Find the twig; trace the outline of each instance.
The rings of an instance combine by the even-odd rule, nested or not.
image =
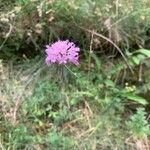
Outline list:
[[[0,50],[2,50],[2,48],[8,39],[12,31],[12,27],[13,28],[11,24],[9,23],[8,22],[9,26],[9,30],[7,34],[5,35],[5,39],[2,43],[0,47]]]
[[[125,56],[121,50],[113,41],[101,34],[96,32],[94,32],[90,30],[83,27],[78,27],[80,28],[87,31],[88,32],[95,35],[104,39],[113,45],[118,51],[122,56],[125,62],[132,73],[133,75],[134,73],[134,72],[129,63],[128,62],[127,58]]]
[[[89,115],[88,116],[88,111],[89,110],[85,109],[85,115],[88,125],[89,129],[93,128],[92,127]]]
[[[5,149],[2,144],[1,140],[1,136],[0,138],[0,146],[1,150],[5,150]]]
[[[92,133],[94,130],[94,128],[91,128],[85,131],[85,132],[80,134],[78,138],[84,137],[85,136],[89,133]],[[89,134],[89,136],[90,136],[90,135]]]
[[[15,126],[17,121],[17,114],[19,107],[21,103],[20,99],[18,99],[15,104],[15,106],[13,114],[12,122],[13,126]]]
[[[119,10],[119,0],[116,0],[116,15],[118,18]]]
[[[93,113],[87,101],[85,101],[85,104],[89,111],[91,116],[93,116]]]
[[[91,64],[91,55],[93,51],[92,49],[93,41],[94,31],[93,29],[92,33],[90,45],[90,50],[89,54],[88,67],[88,75],[89,77],[90,70],[91,66],[90,68]]]
[[[139,75],[139,79],[138,79],[140,83],[142,80],[142,72],[143,68],[142,64],[143,66],[142,62],[140,62]]]

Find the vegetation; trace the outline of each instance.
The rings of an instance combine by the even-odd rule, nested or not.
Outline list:
[[[121,150],[129,149],[142,150],[146,150],[150,149],[150,128],[149,124],[150,120],[150,93],[150,63],[149,65],[150,51],[149,39],[150,33],[150,15],[150,4],[149,0],[83,0],[4,0],[0,0],[0,149],[5,150],[41,150],[45,149],[60,150],[67,150],[71,149],[76,150],[112,150],[116,149]],[[45,63],[45,45],[50,44],[59,39],[64,40],[68,39],[76,44],[80,48],[79,61],[80,65],[77,66],[72,64],[61,65],[55,64],[48,66]]]

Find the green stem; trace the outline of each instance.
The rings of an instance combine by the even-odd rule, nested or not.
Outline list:
[[[72,73],[72,74],[78,78],[80,77],[75,74],[77,73],[75,73],[71,70],[65,65],[66,69]]]

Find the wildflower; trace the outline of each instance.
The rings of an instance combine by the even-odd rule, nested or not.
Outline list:
[[[69,40],[62,41],[60,40],[50,45],[46,45],[46,56],[47,54],[46,59],[46,64],[58,63],[59,64],[73,63],[73,64],[77,65],[79,64],[78,59],[78,54],[80,50],[78,47],[77,48],[73,42],[69,42]]]

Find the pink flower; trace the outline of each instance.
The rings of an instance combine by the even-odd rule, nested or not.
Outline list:
[[[77,48],[73,42],[69,42],[69,40],[63,41],[60,40],[50,45],[46,45],[46,60],[45,60],[47,64],[57,63],[60,64],[72,63],[76,65],[78,65],[79,64],[78,57],[80,49],[78,47]]]

